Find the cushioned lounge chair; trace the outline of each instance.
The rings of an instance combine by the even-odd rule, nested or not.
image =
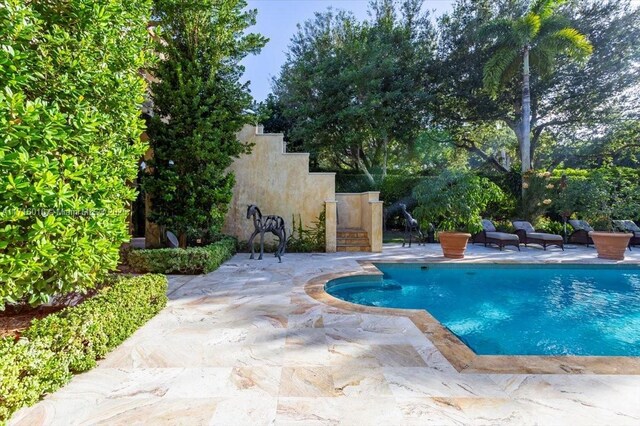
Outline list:
[[[632,233],[633,235],[630,240],[628,246],[631,250],[631,246],[635,246],[640,245],[640,228],[631,220],[612,220],[615,229],[619,231]]]
[[[575,244],[582,244],[588,246],[593,245],[593,241],[588,232],[595,231],[586,221],[580,220],[568,220],[569,224],[571,225],[574,230],[568,238],[568,243]]]
[[[493,223],[490,220],[482,219],[483,230],[477,234],[473,235],[472,243],[482,243],[485,247],[489,244],[497,244],[501,251],[505,246],[510,245],[516,246],[520,252],[519,245],[520,241],[517,235],[497,231]]]
[[[554,245],[560,247],[564,252],[564,243],[562,235],[536,232],[534,227],[529,222],[518,220],[511,222],[516,230],[515,233],[519,237],[520,243],[524,243],[526,247],[529,244],[541,244],[546,251],[546,247]]]

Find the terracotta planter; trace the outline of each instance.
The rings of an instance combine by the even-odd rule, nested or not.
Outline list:
[[[464,253],[466,249],[468,240],[472,235],[468,233],[456,232],[440,232],[438,236],[445,257],[455,259],[459,259],[464,258]]]
[[[593,231],[588,234],[593,240],[593,241],[598,253],[598,257],[603,259],[618,260],[624,260],[625,252],[632,234],[628,233],[600,232]]]

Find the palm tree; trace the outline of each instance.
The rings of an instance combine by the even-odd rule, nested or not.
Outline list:
[[[500,88],[512,81],[522,68],[522,106],[516,106],[516,116],[520,115],[520,121],[514,129],[519,143],[523,173],[532,168],[530,145],[531,111],[530,66],[535,67],[541,77],[548,77],[553,71],[556,60],[563,55],[577,61],[583,61],[591,54],[593,47],[586,37],[570,26],[566,18],[555,12],[565,0],[535,0],[524,15],[515,19],[497,19],[490,22],[482,28],[481,33],[493,41],[495,51],[484,67],[483,84],[494,100],[497,96]]]

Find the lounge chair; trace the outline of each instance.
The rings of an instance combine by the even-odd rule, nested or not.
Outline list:
[[[564,243],[562,235],[536,232],[534,227],[527,221],[518,220],[511,222],[516,230],[515,233],[519,238],[520,242],[526,245],[531,244],[538,244],[542,245],[544,250],[549,246],[554,245],[560,247],[564,252]]]
[[[519,245],[520,241],[517,235],[503,232],[498,232],[493,224],[490,220],[484,219],[482,221],[483,230],[473,236],[472,243],[483,243],[486,248],[488,244],[496,244],[502,250],[505,246],[510,245],[516,246],[520,252]]]
[[[582,244],[588,246],[594,244],[592,239],[589,235],[589,232],[595,231],[586,221],[580,220],[568,220],[569,224],[571,225],[574,230],[568,238],[568,243],[575,244]]]
[[[613,225],[618,231],[632,233],[633,235],[630,240],[628,246],[631,251],[631,246],[635,246],[640,245],[640,228],[631,220],[613,220]]]

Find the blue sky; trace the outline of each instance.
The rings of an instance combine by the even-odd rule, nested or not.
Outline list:
[[[250,28],[250,32],[258,32],[271,39],[259,55],[251,56],[242,61],[246,68],[244,79],[251,81],[251,91],[254,98],[258,101],[263,101],[271,91],[271,78],[277,76],[281,67],[285,60],[285,53],[288,48],[291,38],[297,30],[296,25],[310,19],[316,11],[323,11],[330,7],[352,11],[357,18],[361,20],[367,18],[367,11],[369,0],[248,0],[248,8],[258,9],[257,25]],[[436,16],[450,9],[453,0],[425,0],[425,6],[430,10],[435,10]]]

